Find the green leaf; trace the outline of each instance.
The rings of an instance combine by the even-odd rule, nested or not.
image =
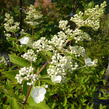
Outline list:
[[[88,8],[93,8],[94,6],[94,2],[92,1],[88,4]]]
[[[93,103],[91,106],[87,105],[86,108],[87,109],[93,109]]]
[[[99,109],[106,109],[106,106],[104,106],[101,104],[100,103]]]
[[[64,94],[64,101],[63,106],[65,107],[67,103],[67,98]]]
[[[10,54],[9,57],[10,57],[10,61],[15,64],[22,67],[27,66],[31,65],[30,64],[28,61],[14,54]]]
[[[3,105],[3,109],[10,109],[12,108],[8,105]]]
[[[27,104],[25,108],[28,109],[50,109],[48,105],[43,101],[43,102],[36,104],[38,103],[35,103],[33,99],[31,98],[33,97],[29,97],[28,102],[28,106]]]
[[[13,70],[9,71],[6,71],[1,73],[3,74],[9,79],[14,80],[15,76],[18,72],[18,70]]]
[[[71,109],[75,109],[75,108],[74,104],[71,104]]]
[[[21,109],[21,108],[18,104],[15,98],[11,98],[11,102],[10,103],[11,105],[11,109]]]

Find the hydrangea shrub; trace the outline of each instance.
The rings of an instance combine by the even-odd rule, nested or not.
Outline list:
[[[21,38],[16,40],[18,44],[19,41],[21,43],[18,45],[19,49],[24,49],[24,50],[20,55],[19,59],[20,59],[24,60],[30,64],[28,64],[19,69],[18,73],[16,74],[15,78],[19,84],[27,86],[27,94],[24,101],[24,104],[26,104],[29,96],[30,94],[34,101],[34,102],[38,103],[43,102],[47,92],[45,91],[47,90],[45,86],[47,83],[51,85],[62,84],[66,82],[69,75],[74,75],[74,72],[79,69],[86,69],[90,67],[98,65],[97,64],[97,59],[93,59],[93,60],[89,57],[87,55],[86,51],[84,47],[79,44],[85,40],[91,40],[90,34],[87,33],[80,28],[83,27],[90,27],[95,30],[95,31],[99,29],[100,25],[100,19],[104,13],[104,9],[106,5],[106,2],[103,2],[100,6],[96,5],[94,8],[85,10],[85,12],[80,12],[71,17],[69,21],[67,20],[60,20],[59,23],[59,31],[57,34],[53,35],[51,39],[47,39],[46,37],[42,37],[39,39],[31,37],[34,36],[34,33],[30,34],[27,31],[23,30],[20,32],[21,36]],[[36,25],[41,23],[37,20],[43,17],[42,16],[40,12],[36,11],[34,7],[31,5],[26,13],[26,18],[24,19],[25,23],[29,26],[26,28],[32,28],[33,31]],[[8,40],[19,30],[18,26],[19,24],[18,22],[14,22],[13,17],[6,13],[5,23],[4,24],[5,32],[4,32]],[[71,27],[70,22],[76,23],[76,26],[73,30]],[[42,82],[45,81],[47,82]]]

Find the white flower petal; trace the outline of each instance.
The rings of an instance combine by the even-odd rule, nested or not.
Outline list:
[[[41,94],[40,96],[36,97],[33,98],[36,103],[39,103],[43,101],[45,97],[45,96]]]
[[[59,75],[57,76],[55,76],[51,77],[52,82],[56,83],[60,83],[62,79],[63,78]]]
[[[30,40],[30,38],[26,36],[24,37],[19,40],[21,44],[28,44]]]
[[[41,94],[45,94],[46,93],[46,89],[42,87],[42,88],[39,89],[39,93]]]
[[[36,87],[38,88],[34,88],[31,93],[31,95],[35,102],[38,103],[42,102],[44,99],[46,91],[46,89],[42,87]]]
[[[85,61],[86,66],[91,66],[96,65],[97,61],[96,58],[93,62],[91,59],[92,58],[86,58]]]

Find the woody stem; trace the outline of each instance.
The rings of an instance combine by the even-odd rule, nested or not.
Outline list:
[[[24,101],[24,104],[26,104],[30,94],[32,88],[32,84],[28,89],[27,94]],[[39,71],[35,73],[37,75],[41,73],[39,72],[43,72],[42,71],[46,66],[48,63],[46,62],[39,70]]]

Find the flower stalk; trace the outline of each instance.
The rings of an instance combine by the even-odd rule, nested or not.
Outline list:
[[[22,104],[26,104],[28,99],[33,85],[32,85],[30,86],[29,86],[26,97],[25,98],[24,103]],[[40,71],[41,73],[46,66],[47,66],[48,62],[46,62],[39,70],[39,71],[34,74],[39,75],[40,73]]]

